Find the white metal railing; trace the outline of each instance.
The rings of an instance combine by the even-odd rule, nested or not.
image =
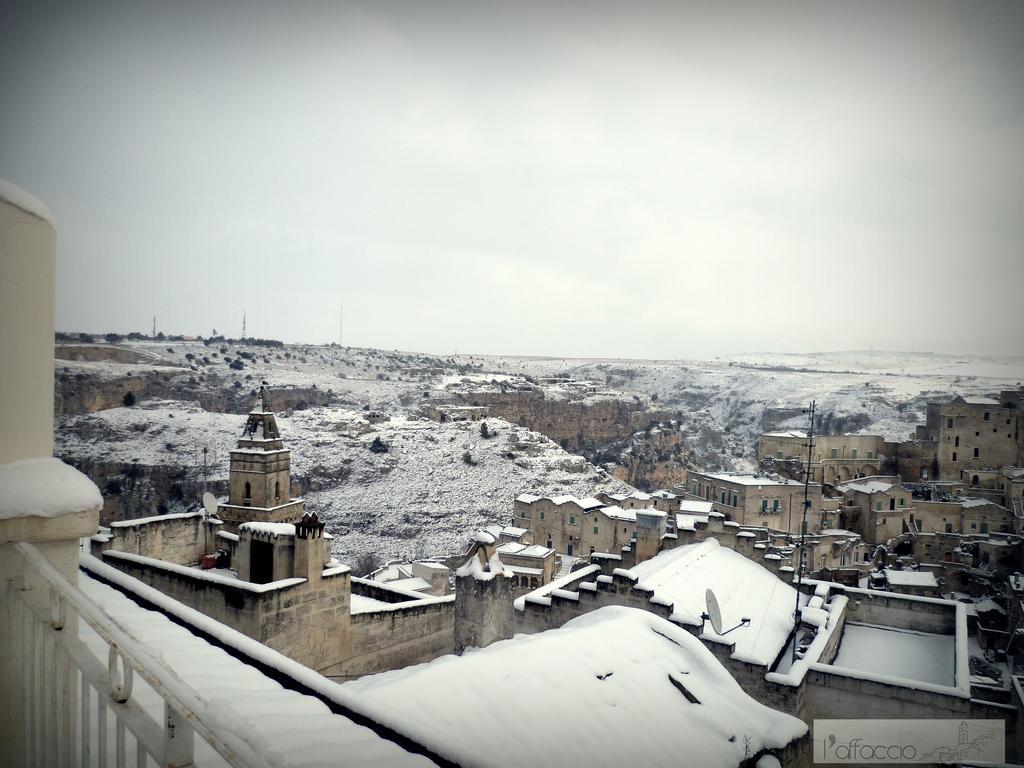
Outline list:
[[[215,732],[205,702],[162,659],[158,658],[69,581],[32,544],[18,543],[13,548],[23,560],[24,569],[21,583],[14,585],[27,607],[23,629],[23,671],[26,766],[117,766],[123,768],[129,761],[127,733],[131,734],[135,743],[134,765],[139,768],[152,764],[182,768],[194,765],[196,735],[208,743],[229,765],[244,768],[269,765],[239,734]],[[139,674],[164,702],[161,723],[132,698],[134,675]],[[84,621],[108,646],[107,664],[102,663],[71,628],[76,620]]]

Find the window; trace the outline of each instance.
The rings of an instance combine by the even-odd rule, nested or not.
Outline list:
[[[990,416],[991,416],[990,412],[984,412],[983,417],[984,421],[990,421]]]
[[[732,498],[732,505],[733,507],[737,507],[738,499],[737,495],[733,493]]]
[[[627,528],[625,527],[624,526],[623,531],[624,534],[627,533]]]
[[[974,522],[972,522],[971,525],[971,529],[974,530],[977,528],[977,524]]]
[[[576,517],[572,514],[569,518],[569,524],[572,525],[576,525]]]
[[[766,513],[768,509],[768,500],[766,499],[762,499],[761,508],[762,513]]]
[[[772,510],[773,512],[777,512],[779,511],[780,503],[779,499],[773,499],[772,504]]]
[[[953,419],[951,418],[947,418],[947,428],[953,428]]]
[[[275,500],[279,500],[280,498],[280,483],[279,481],[275,481]]]
[[[545,513],[542,511],[540,511],[540,515],[539,519],[544,521],[545,517]]]
[[[978,458],[979,456],[979,447],[978,449],[977,447],[973,449],[973,454],[974,458]]]
[[[594,534],[598,534],[599,531],[598,526],[594,526],[593,528],[593,532]]]
[[[945,532],[948,533],[952,533],[952,524],[950,523],[946,523],[945,526]]]
[[[720,499],[722,504],[725,505],[726,503],[726,492],[723,490],[720,495]]]
[[[858,459],[858,449],[852,449],[851,453],[851,457],[854,459]]]
[[[895,510],[896,506],[895,507],[896,502],[895,498],[890,498],[889,501],[889,509],[891,510]]]
[[[880,500],[875,503],[875,511],[881,511],[882,509],[882,501]]]
[[[957,461],[957,453],[955,452],[953,452],[952,457],[952,461],[955,462]]]
[[[778,459],[783,459],[783,452],[781,451],[776,451],[775,457]]]
[[[866,458],[871,459],[875,458],[874,457],[874,452],[872,451],[867,451],[866,454]]]
[[[905,499],[903,498],[899,498],[898,503],[899,507],[901,507],[901,508],[905,506]]]
[[[984,521],[981,524],[980,532],[983,534],[987,534],[989,530],[988,523]]]
[[[830,457],[835,460],[838,456],[838,449],[834,448],[833,447],[830,451]]]
[[[244,499],[249,500],[251,499],[251,487],[250,482],[246,481],[244,487]]]
[[[958,434],[956,437],[955,435],[954,445],[955,447],[959,447],[960,443],[960,438]]]

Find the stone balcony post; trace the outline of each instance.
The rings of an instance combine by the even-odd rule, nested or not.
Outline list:
[[[16,765],[25,763],[25,629],[29,611],[25,599],[45,607],[48,596],[27,571],[14,545],[22,541],[32,544],[72,582],[76,584],[80,537],[95,534],[102,498],[96,486],[82,474],[53,458],[55,227],[43,204],[19,188],[0,178],[0,322],[0,356],[5,362],[0,381],[0,689],[0,743],[3,747],[2,763]],[[70,619],[62,631],[75,634],[78,625]]]

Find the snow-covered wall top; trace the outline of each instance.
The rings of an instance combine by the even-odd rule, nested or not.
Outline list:
[[[78,512],[99,510],[103,503],[99,489],[87,476],[57,459],[44,457],[0,464],[0,519],[35,516],[51,518]]]
[[[16,207],[46,222],[56,231],[55,221],[50,212],[44,204],[32,195],[20,187],[0,177],[0,200]]]

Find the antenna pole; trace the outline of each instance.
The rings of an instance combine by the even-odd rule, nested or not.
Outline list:
[[[243,311],[243,320],[241,337],[242,341],[246,339],[246,313],[247,312]]]
[[[796,597],[792,660],[795,664],[797,647],[797,637],[802,617],[800,606],[800,598],[803,575],[806,567],[806,560],[805,539],[807,532],[807,514],[811,504],[809,490],[813,442],[814,415],[816,404],[812,399],[809,411],[809,420],[807,448],[807,461],[804,473],[804,497],[800,536],[798,569],[797,570],[798,581]]]
[[[154,314],[153,318],[152,331],[152,338],[155,339],[156,337],[156,317]]]

